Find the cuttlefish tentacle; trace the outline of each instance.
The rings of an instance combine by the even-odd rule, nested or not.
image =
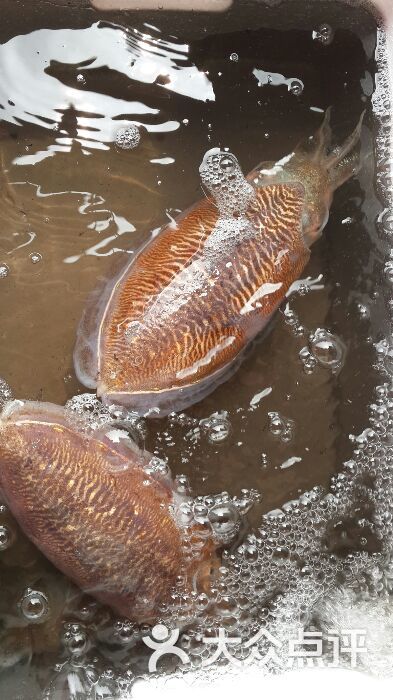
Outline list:
[[[172,513],[174,494],[169,482],[147,474],[144,468],[151,456],[131,446],[127,456],[100,436],[89,435],[78,429],[64,409],[48,404],[12,402],[6,405],[0,420],[0,484],[9,506],[25,533],[52,563],[79,586],[121,614],[138,622],[156,620],[161,605],[167,602],[178,575],[184,576],[191,586],[199,566],[204,567],[213,560],[215,547],[208,537],[191,563],[185,558],[181,531]]]
[[[143,413],[154,409],[161,415],[184,408],[202,398],[227,377],[239,363],[250,340],[264,328],[284,298],[291,284],[299,277],[309,258],[311,245],[320,235],[327,221],[334,190],[359,169],[360,159],[355,150],[359,140],[361,121],[342,147],[331,150],[330,110],[310,145],[303,145],[274,165],[261,164],[247,176],[247,182],[252,184],[253,194],[244,211],[235,212],[228,217],[219,210],[219,206],[205,198],[150,240],[86,311],[79,330],[74,357],[75,370],[80,381],[90,388],[96,388],[98,396],[106,403],[121,403]],[[216,157],[228,161],[227,153]]]

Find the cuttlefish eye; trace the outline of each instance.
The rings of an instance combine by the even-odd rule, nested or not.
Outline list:
[[[83,431],[66,410],[51,404],[27,402],[11,402],[5,406],[0,421],[0,486],[9,506],[25,533],[53,564],[84,590],[110,606],[120,614],[139,622],[155,620],[161,606],[166,603],[179,576],[190,586],[198,570],[213,558],[215,546],[205,533],[200,549],[191,559],[186,557],[182,531],[174,516],[174,492],[168,475],[156,474],[149,454],[141,451],[127,440],[121,449],[104,432],[89,434]]]
[[[319,237],[327,220],[334,190],[359,170],[360,160],[357,152],[362,118],[354,131],[338,149],[331,149],[330,110],[309,146],[300,145],[294,152],[267,166],[260,165],[245,178],[234,155],[214,147],[204,155],[200,168],[201,181],[207,196],[150,240],[114,279],[107,280],[104,288],[96,291],[86,309],[79,328],[74,355],[75,371],[82,384],[95,390],[104,403],[124,405],[143,414],[163,415],[183,409],[201,399],[232,374],[239,365],[249,341],[265,327],[308,262],[311,244]]]

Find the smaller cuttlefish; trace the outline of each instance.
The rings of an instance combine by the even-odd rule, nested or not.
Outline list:
[[[354,131],[340,147],[331,148],[330,110],[327,110],[323,123],[312,139],[276,163],[262,163],[245,178],[234,155],[213,148],[205,155],[200,170],[202,181],[213,197],[206,197],[165,228],[145,245],[116,278],[107,281],[104,289],[97,290],[80,323],[74,355],[74,364],[78,379],[88,388],[95,389],[104,403],[125,405],[141,413],[152,412],[161,415],[180,410],[200,400],[228,377],[240,363],[247,345],[266,325],[283,300],[293,282],[298,279],[310,256],[310,247],[320,236],[327,221],[334,191],[360,169],[359,142],[363,116]]]
[[[102,429],[90,435],[82,431],[64,408],[47,403],[12,401],[6,404],[0,417],[0,488],[13,514],[26,534],[53,564],[81,588],[112,608],[118,613],[139,623],[154,621],[160,613],[161,605],[169,603],[178,577],[183,580],[186,591],[208,589],[211,571],[217,564],[215,551],[217,546],[206,532],[192,526],[192,537],[200,546],[190,554],[184,546],[181,528],[175,518],[173,508],[177,498],[170,478],[145,471],[152,455],[141,451],[130,441],[125,445],[114,443]]]

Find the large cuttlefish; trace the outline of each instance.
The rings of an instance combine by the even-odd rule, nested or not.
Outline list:
[[[328,109],[323,123],[313,138],[276,163],[262,163],[244,179],[235,156],[214,148],[206,154],[200,168],[202,181],[214,198],[206,197],[151,239],[126,266],[115,280],[110,280],[95,294],[81,321],[74,356],[76,375],[85,386],[95,390],[104,403],[125,405],[141,413],[152,412],[162,415],[183,409],[207,395],[237,367],[250,340],[263,329],[283,300],[291,284],[298,279],[310,256],[310,247],[319,237],[327,221],[334,191],[359,170],[360,161],[358,149],[362,118],[353,132],[340,147],[331,148],[331,133]]]
[[[153,622],[161,613],[162,606],[169,604],[179,576],[183,581],[183,592],[207,589],[211,570],[216,566],[216,545],[210,535],[196,524],[190,526],[194,545],[191,558],[184,543],[183,529],[176,517],[176,492],[169,476],[156,474],[148,467],[151,455],[141,451],[130,441],[114,442],[103,428],[92,434],[87,434],[66,409],[47,403],[11,401],[5,406],[0,418],[0,489],[11,510],[25,533],[53,564],[81,588],[112,608],[120,614],[138,622]]]

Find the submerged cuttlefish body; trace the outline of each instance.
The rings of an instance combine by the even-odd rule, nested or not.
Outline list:
[[[201,545],[191,559],[186,556],[181,529],[173,514],[173,506],[176,498],[170,478],[147,473],[146,468],[152,455],[140,451],[133,443],[122,446],[111,441],[103,431],[90,435],[80,430],[65,409],[51,404],[13,401],[6,405],[0,418],[0,486],[9,506],[25,533],[53,564],[84,590],[111,607],[120,614],[138,622],[152,621],[158,616],[161,606],[169,601],[178,576],[184,579],[189,590],[195,590],[196,580],[204,587],[215,561],[215,546],[210,537],[201,536]],[[193,537],[198,538],[199,532],[193,529]]]
[[[249,341],[265,326],[308,261],[310,245],[318,238],[327,220],[334,190],[359,169],[358,143],[362,120],[343,145],[327,153],[331,138],[328,113],[308,148],[301,147],[278,163],[259,166],[245,179],[233,155],[214,149],[205,156],[201,168],[202,181],[215,198],[215,204],[207,197],[152,239],[128,265],[116,281],[110,281],[82,319],[75,352],[75,368],[80,379],[107,403],[117,403],[145,412],[155,408],[162,414],[186,407],[214,389],[236,365]],[[152,456],[126,441],[113,441],[103,429],[87,432],[66,409],[43,403],[10,401],[0,415],[0,488],[21,527],[48,559],[78,585],[124,616],[140,622],[155,620],[168,601],[179,577],[190,591],[195,591],[196,581],[207,589],[211,569],[217,565],[216,542],[195,523],[187,537],[198,540],[191,553],[185,546],[182,528],[176,517],[176,492],[170,478],[148,467]]]
[[[140,412],[162,415],[185,408],[208,394],[236,368],[249,341],[263,329],[284,298],[291,285],[300,275],[310,257],[310,246],[320,235],[327,221],[334,190],[359,170],[360,159],[357,152],[362,118],[354,131],[340,147],[330,149],[331,133],[328,110],[322,125],[313,138],[277,163],[262,164],[244,178],[234,156],[214,148],[205,155],[200,170],[203,183],[214,197],[214,201],[207,197],[166,227],[136,255],[115,280],[109,280],[103,290],[97,291],[80,324],[74,356],[76,374],[84,385],[96,391],[105,404],[121,404]]]

